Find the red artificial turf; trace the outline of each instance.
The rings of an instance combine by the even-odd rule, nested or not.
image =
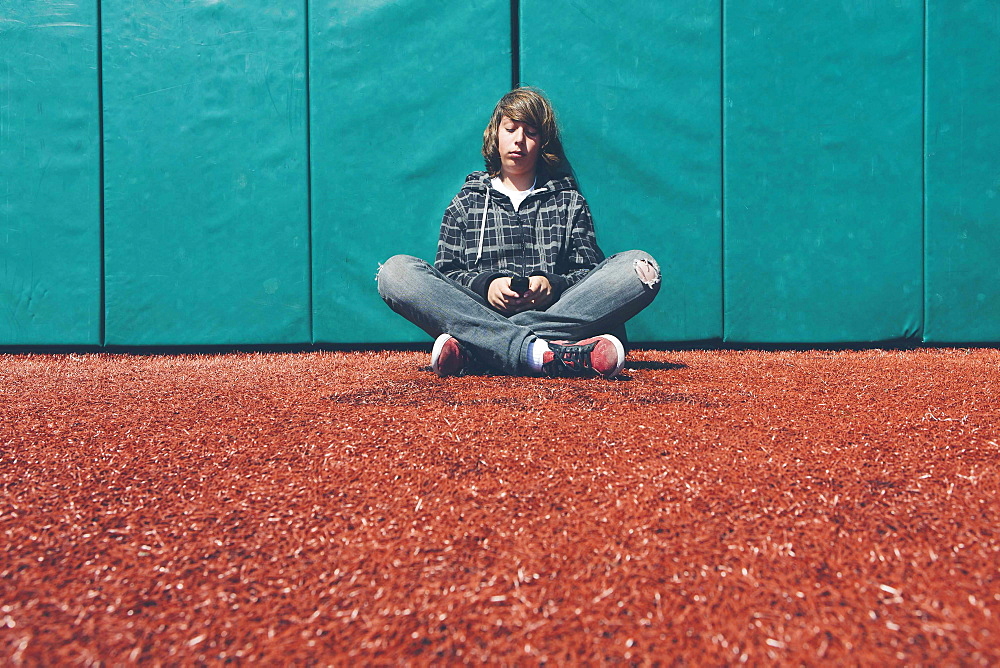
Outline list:
[[[639,351],[632,354],[623,380],[474,377],[439,379],[427,370],[426,352],[342,352],[157,356],[95,355],[0,355],[0,662],[15,664],[262,661],[270,663],[610,662],[765,663],[995,663],[1000,659],[998,501],[1000,354],[996,349],[827,352]]]

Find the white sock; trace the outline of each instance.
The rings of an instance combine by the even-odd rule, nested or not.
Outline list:
[[[543,367],[545,353],[550,351],[546,341],[536,338],[528,343],[527,357],[527,361],[530,368],[536,372],[541,372]]]

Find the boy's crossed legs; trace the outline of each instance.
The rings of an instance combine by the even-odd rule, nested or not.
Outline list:
[[[652,301],[660,287],[659,268],[649,255],[640,251],[629,251],[608,257],[544,311],[530,310],[507,317],[493,310],[481,296],[446,277],[428,263],[415,257],[400,254],[391,258],[380,268],[377,279],[379,294],[392,309],[437,339],[432,356],[434,370],[443,375],[461,371],[467,356],[496,371],[514,375],[546,373],[554,374],[586,372],[590,366],[597,373],[611,377],[619,372],[624,361],[624,350],[619,340],[607,332],[619,331],[627,320],[635,315]]]

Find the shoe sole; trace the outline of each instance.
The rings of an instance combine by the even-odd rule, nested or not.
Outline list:
[[[624,367],[625,363],[625,351],[622,342],[616,337],[612,335],[601,335],[597,338],[603,338],[610,341],[615,347],[617,354],[618,364],[611,373],[605,374],[601,374],[603,377],[608,379],[613,378],[620,374]]]
[[[450,338],[454,338],[450,335],[445,333],[438,336],[435,340],[431,354],[431,366],[434,373],[440,377],[445,377],[439,365],[440,357],[444,346]]]

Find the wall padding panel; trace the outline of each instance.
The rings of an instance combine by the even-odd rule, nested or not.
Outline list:
[[[299,0],[194,0],[182,3],[171,0],[126,0],[103,3],[106,219],[106,328],[108,344],[151,345],[304,343],[310,341],[305,4]]]
[[[1000,151],[1000,5],[993,0],[964,0],[953,2],[929,2],[928,9],[927,96],[927,243],[926,340],[930,342],[1000,342]]]
[[[433,261],[442,214],[470,171],[483,168],[481,155],[482,133],[497,100],[510,88],[510,9],[507,0],[473,0],[461,3],[444,3],[428,0],[400,2],[351,1],[310,3],[310,54],[315,338],[317,342],[383,342],[428,340],[425,334],[388,309],[379,298],[374,280],[379,262],[403,252]]]
[[[0,9],[0,345],[95,345],[101,343],[100,186],[100,139],[97,4],[32,0],[5,2]]]
[[[860,342],[920,337],[922,313],[922,106],[923,1],[917,0],[828,2],[824,0],[760,0],[753,2],[726,1],[724,16],[725,329],[728,342]]]
[[[563,129],[566,149],[594,216],[600,246],[608,254],[632,248],[646,249],[660,261],[664,284],[656,301],[629,324],[629,337],[636,341],[712,340],[722,337],[721,242],[720,2],[703,0],[683,0],[667,3],[579,3],[568,0],[521,0],[521,79],[546,91],[552,99]]]

